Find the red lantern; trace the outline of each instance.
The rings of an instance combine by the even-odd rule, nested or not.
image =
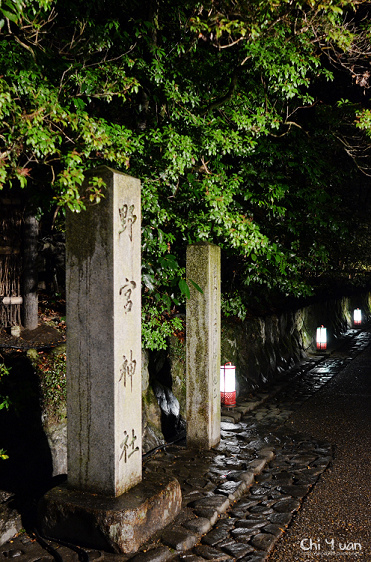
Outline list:
[[[358,308],[354,310],[354,325],[360,325],[362,322],[362,314],[361,309]]]
[[[326,328],[322,325],[322,326],[317,328],[316,341],[317,345],[317,349],[319,349],[323,350],[327,348],[327,333]]]
[[[236,406],[236,399],[235,376],[235,367],[229,362],[224,365],[220,367],[220,380],[221,400],[221,404],[225,406],[232,407]]]

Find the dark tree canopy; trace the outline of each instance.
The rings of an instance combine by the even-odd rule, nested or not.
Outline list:
[[[306,297],[327,277],[364,279],[371,267],[368,246],[369,166],[371,111],[369,106],[370,2],[341,0],[171,1],[97,0],[87,3],[80,0],[4,0],[1,6],[0,63],[0,179],[3,189],[20,189],[43,213],[66,207],[79,212],[105,195],[99,177],[83,195],[79,190],[86,170],[105,164],[138,177],[142,180],[143,226],[144,344],[153,348],[165,346],[165,337],[182,326],[177,314],[188,291],[184,276],[185,246],[204,239],[223,247],[223,313],[243,317],[254,299],[262,303],[267,296]]]

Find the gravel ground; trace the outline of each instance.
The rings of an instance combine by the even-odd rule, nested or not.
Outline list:
[[[333,379],[291,416],[287,423],[288,428],[308,433],[315,438],[329,441],[334,447],[334,457],[332,465],[321,477],[311,494],[307,497],[288,530],[282,537],[269,557],[270,561],[280,562],[337,559],[371,561],[371,490],[370,483],[371,419],[371,346],[351,362],[338,376]]]

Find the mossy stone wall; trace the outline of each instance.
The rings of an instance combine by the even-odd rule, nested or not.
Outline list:
[[[243,322],[227,319],[222,319],[221,348],[221,365],[229,361],[236,365],[237,394],[241,395],[263,386],[274,379],[278,375],[292,366],[311,353],[316,353],[316,328],[323,324],[327,329],[329,351],[333,348],[341,335],[353,326],[353,310],[360,307],[366,320],[371,311],[371,292],[363,294],[319,301],[297,310],[289,310],[280,314],[263,317],[251,317]],[[179,401],[181,415],[185,417],[183,390],[185,391],[185,348],[182,355],[180,342],[171,341],[169,353],[171,358],[175,355],[176,359],[171,359],[173,381],[177,381],[173,391]],[[173,346],[177,345],[177,353],[173,354]]]

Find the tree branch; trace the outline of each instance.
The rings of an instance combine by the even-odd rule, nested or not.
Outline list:
[[[223,96],[210,104],[201,112],[200,113],[201,116],[205,115],[210,111],[219,107],[231,99],[235,91],[237,84],[237,71],[236,69],[232,75],[231,83],[228,92]]]

